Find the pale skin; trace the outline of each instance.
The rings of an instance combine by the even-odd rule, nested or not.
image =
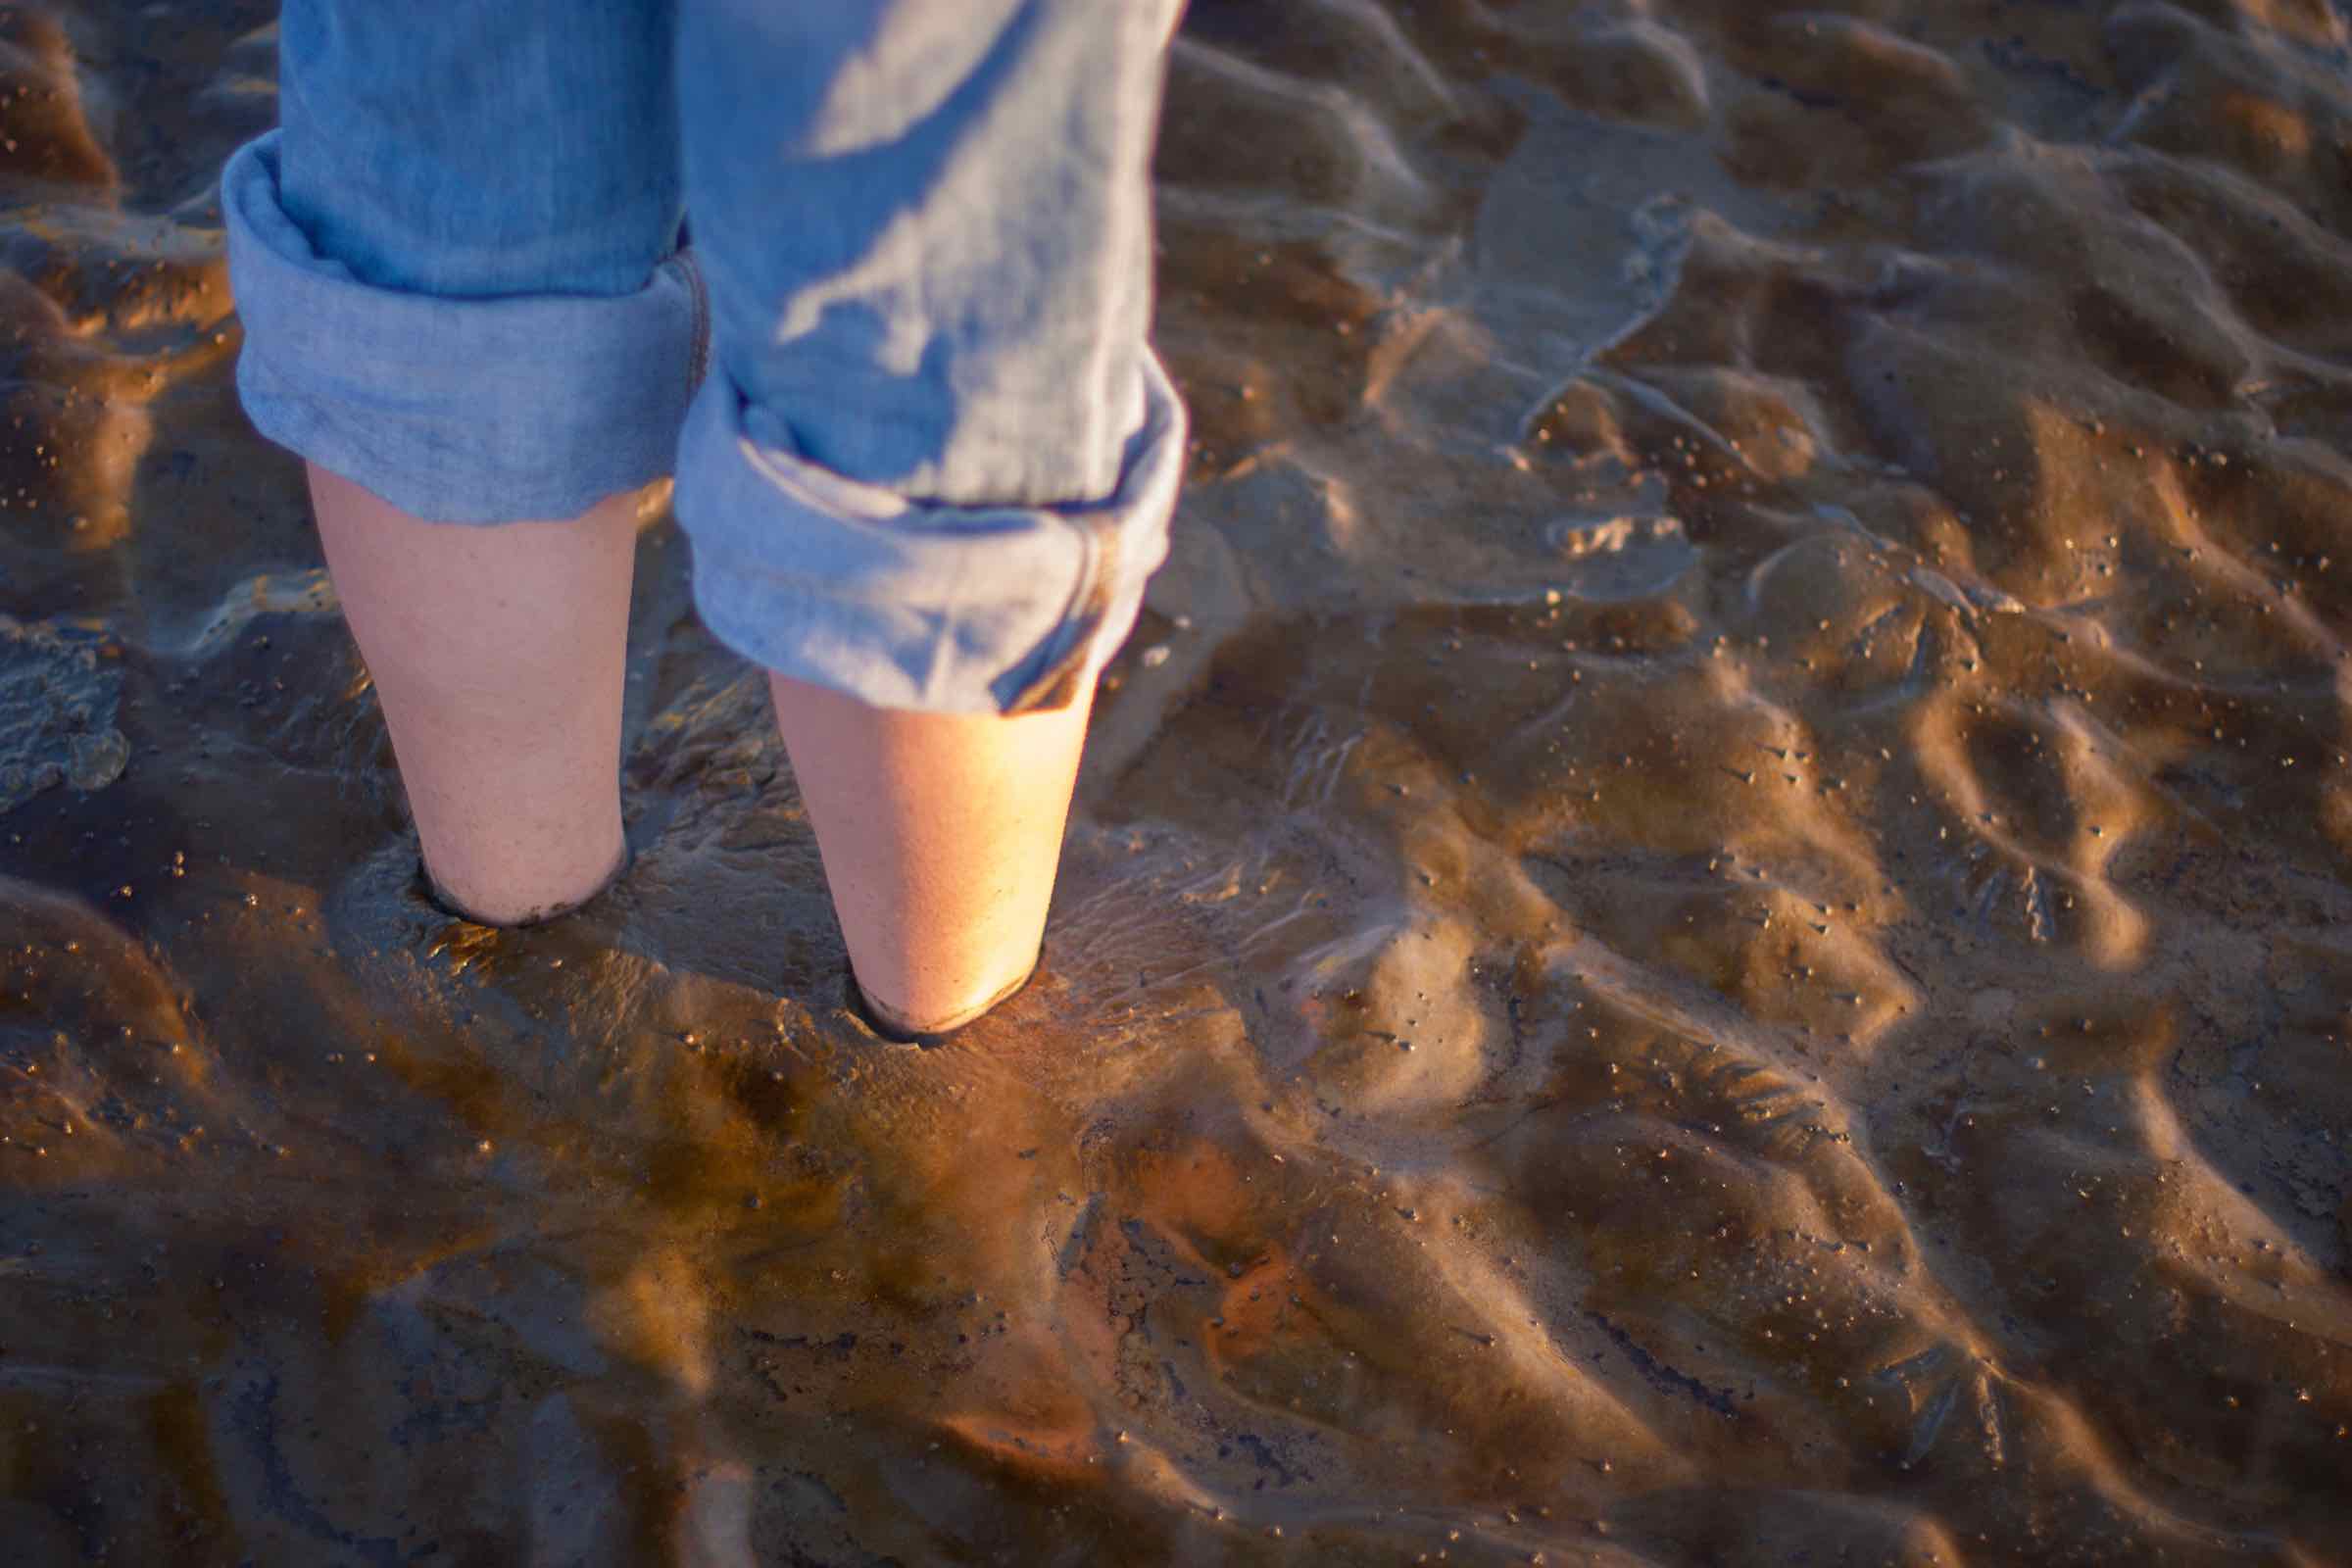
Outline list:
[[[487,924],[517,924],[563,911],[594,896],[624,862],[618,774],[624,648],[635,538],[634,497],[612,496],[577,518],[476,526],[425,522],[314,465],[311,487],[330,572],[384,711],[431,880],[445,903]],[[977,1017],[1025,982],[1037,960],[1089,712],[1085,697],[1060,710],[1006,717],[888,710],[770,671],[775,712],[811,821],[853,968],[870,1013],[888,1032],[907,1037],[944,1032]]]

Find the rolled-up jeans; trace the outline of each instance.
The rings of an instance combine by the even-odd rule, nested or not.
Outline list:
[[[1151,300],[1150,160],[1174,0],[285,0],[280,31],[280,127],[236,152],[222,176],[231,275],[245,333],[237,384],[261,433],[421,518],[463,524],[565,517],[672,471],[703,621],[724,643],[769,669],[887,708],[987,713],[1062,707],[1131,629],[1147,576],[1162,560],[1184,451],[1184,413],[1146,341]]]

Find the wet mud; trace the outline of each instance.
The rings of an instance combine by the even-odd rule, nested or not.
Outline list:
[[[268,6],[0,8],[0,1556],[13,1563],[2286,1564],[2352,1562],[2352,27],[2328,0],[1196,1],[1176,51],[1161,157],[1161,340],[1199,425],[1174,556],[1102,704],[1042,981],[944,1050],[882,1047],[843,1009],[841,952],[760,682],[696,627],[661,496],[646,501],[624,771],[635,871],[590,910],[523,933],[456,924],[423,901],[381,722],[322,572],[295,465],[242,423],[212,172],[273,113]]]

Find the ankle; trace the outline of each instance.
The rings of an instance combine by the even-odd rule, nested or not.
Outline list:
[[[923,983],[893,989],[868,988],[853,968],[851,976],[852,1000],[877,1033],[901,1043],[928,1044],[980,1019],[1025,988],[1037,972],[1041,956],[1035,953],[1023,963],[999,966],[992,974],[961,977],[958,984]]]
[[[427,839],[420,873],[433,900],[451,913],[478,924],[501,927],[529,925],[558,917],[590,902],[617,880],[626,869],[630,858],[626,844],[614,832],[607,849],[551,863],[545,857],[516,856],[514,846],[434,845]]]

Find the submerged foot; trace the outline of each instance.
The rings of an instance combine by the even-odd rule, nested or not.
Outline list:
[[[417,882],[424,896],[436,906],[452,916],[477,924],[504,928],[520,927],[543,923],[578,909],[602,896],[627,872],[633,856],[624,840],[609,869],[589,883],[584,892],[558,896],[543,902],[522,904],[509,910],[494,905],[480,905],[456,896],[432,873],[429,863],[418,858]]]
[[[1039,959],[1035,959],[1012,980],[980,1000],[932,1013],[912,1013],[878,1000],[851,973],[848,978],[848,995],[852,1009],[878,1035],[895,1043],[927,1046],[937,1044],[952,1034],[975,1022],[1023,990],[1038,973]]]

